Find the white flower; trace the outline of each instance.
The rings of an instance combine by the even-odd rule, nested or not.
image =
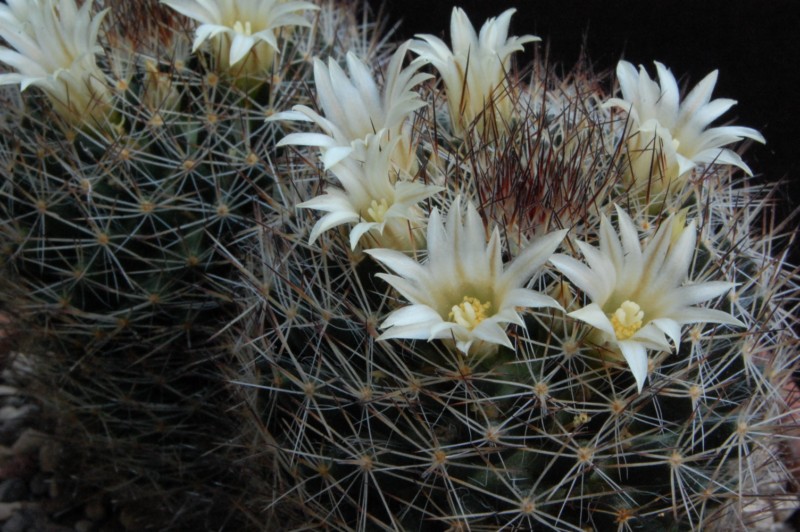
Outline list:
[[[380,326],[385,330],[380,339],[401,338],[430,340],[437,339],[453,339],[459,350],[466,354],[490,353],[500,345],[513,348],[505,330],[506,323],[525,324],[518,312],[519,307],[560,307],[553,298],[523,287],[549,258],[563,239],[566,230],[550,233],[535,241],[504,269],[499,229],[495,228],[487,242],[483,222],[475,207],[469,203],[464,223],[458,198],[450,209],[445,227],[438,210],[434,209],[429,219],[427,232],[428,260],[423,265],[402,253],[385,249],[367,250],[369,254],[398,275],[378,274],[412,304],[391,312]]]
[[[325,194],[302,203],[297,207],[314,209],[328,212],[315,224],[310,236],[310,243],[314,242],[322,232],[337,226],[350,223],[355,224],[350,233],[350,244],[353,249],[368,231],[380,246],[406,250],[414,248],[413,233],[423,218],[417,203],[441,191],[441,187],[426,185],[422,183],[395,179],[396,174],[392,171],[390,158],[399,139],[395,139],[384,146],[377,140],[369,141],[364,152],[365,160],[359,161],[351,157],[339,162],[330,169],[340,182],[342,188],[329,187]]]
[[[462,8],[454,8],[451,18],[451,34],[452,50],[440,39],[432,35],[418,35],[419,40],[414,41],[410,49],[422,59],[432,64],[440,73],[446,88],[448,106],[454,131],[459,137],[479,117],[483,117],[484,111],[492,113],[491,119],[508,120],[511,113],[510,87],[508,81],[511,54],[523,50],[523,44],[541,40],[531,35],[508,37],[509,22],[516,9],[508,9],[498,17],[487,19],[478,35]],[[481,119],[479,125],[487,122]]]
[[[640,392],[648,374],[647,349],[671,351],[668,337],[677,348],[681,340],[681,325],[704,322],[744,326],[742,322],[723,311],[693,306],[722,295],[734,286],[729,282],[707,282],[684,285],[695,252],[696,230],[694,221],[683,227],[681,217],[673,216],[662,224],[649,243],[642,249],[636,228],[626,213],[617,207],[619,231],[618,237],[605,215],[601,219],[599,249],[582,242],[577,242],[588,266],[569,256],[557,254],[550,259],[551,263],[591,300],[590,304],[568,315],[592,326],[599,332],[600,342],[619,350],[629,365]]]
[[[193,46],[194,52],[205,42],[210,40],[212,50],[217,54],[222,68],[238,74],[263,74],[272,64],[274,53],[280,51],[275,31],[282,27],[310,26],[310,22],[300,12],[319,9],[313,3],[304,1],[283,0],[162,0],[160,1],[180,13],[201,23],[196,30]]]
[[[387,130],[389,140],[400,139],[396,146],[392,161],[405,171],[412,172],[416,162],[411,141],[410,125],[408,119],[414,111],[425,105],[414,87],[431,76],[417,72],[420,63],[401,68],[409,45],[404,43],[393,55],[387,68],[383,92],[379,89],[368,66],[352,53],[347,53],[346,60],[350,78],[336,62],[329,58],[328,67],[319,59],[314,60],[314,73],[317,98],[324,116],[303,105],[294,106],[293,111],[276,114],[271,119],[287,119],[313,122],[325,133],[296,133],[285,136],[277,145],[303,145],[320,147],[325,168],[329,168],[351,154],[354,148],[362,150],[368,138],[375,138],[375,132]]]
[[[656,62],[659,84],[651,79],[643,67],[637,72],[632,64],[621,60],[617,67],[617,75],[623,98],[611,98],[605,105],[619,107],[629,112],[628,151],[631,165],[629,179],[641,185],[647,183],[658,192],[669,187],[674,188],[683,182],[678,180],[699,164],[727,164],[739,167],[751,175],[751,171],[738,154],[722,146],[748,138],[764,143],[764,137],[757,131],[748,127],[728,126],[705,128],[737,103],[729,99],[710,99],[719,72],[713,71],[697,84],[681,103],[678,86],[674,76],[663,64]]]
[[[102,50],[97,44],[99,28],[107,9],[92,17],[92,0],[86,1],[79,10],[74,0],[8,0],[7,5],[0,5],[0,35],[10,47],[0,46],[0,61],[14,68],[17,72],[0,74],[0,85],[19,84],[22,91],[33,85],[42,89],[51,101],[58,113],[71,122],[79,124],[90,120],[99,121],[107,115],[111,100],[111,93],[103,75],[95,61],[95,55]]]

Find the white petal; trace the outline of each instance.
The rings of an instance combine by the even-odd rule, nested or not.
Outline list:
[[[714,70],[696,85],[685,98],[681,106],[679,119],[677,125],[679,126],[691,119],[699,109],[710,101],[712,92],[717,80],[718,75],[718,71]]]
[[[342,194],[340,190],[336,189],[329,189],[329,193],[318,196],[297,205],[297,208],[309,208],[328,212],[341,211],[345,211],[357,216],[358,213],[354,210],[352,205],[346,196]]]
[[[434,268],[440,271],[454,271],[452,265],[455,261],[452,251],[452,247],[445,230],[441,215],[438,208],[434,207],[429,217],[427,232],[427,244],[429,256],[429,264]],[[457,208],[458,201],[450,209]]]
[[[200,25],[195,31],[195,37],[192,49],[193,52],[197,51],[205,41],[221,33],[228,33],[231,31],[229,27],[217,24],[209,23]]]
[[[397,326],[389,328],[378,337],[379,340],[385,340],[398,338],[405,339],[413,339],[430,341],[434,339],[448,338],[451,336],[445,331],[441,331],[439,336],[431,336],[431,332],[432,328],[440,323],[441,319],[437,322],[420,323],[401,327]]]
[[[641,393],[648,374],[648,360],[646,350],[644,346],[637,342],[632,340],[626,340],[618,343],[620,350],[627,362],[630,369],[633,374],[637,384],[638,392]]]
[[[600,306],[594,302],[584,307],[569,313],[568,316],[586,323],[604,332],[614,339],[616,334],[610,320]]]
[[[598,249],[583,242],[576,242],[591,270],[592,275],[596,278],[593,284],[597,291],[590,295],[592,301],[602,304],[609,298],[614,289],[617,285],[617,271],[612,260]]]
[[[395,185],[395,202],[405,204],[406,206],[415,204],[446,189],[440,186],[428,185],[418,182],[399,181]]]
[[[284,120],[295,121],[312,122],[313,120],[304,113],[295,110],[289,111],[284,111],[272,114],[264,120],[268,122],[275,121],[282,121]]]
[[[655,62],[659,78],[659,82],[661,90],[661,97],[659,103],[660,108],[659,119],[661,123],[668,127],[673,127],[678,114],[679,104],[679,90],[674,75],[661,63]]]
[[[673,290],[673,296],[680,306],[689,306],[704,302],[718,297],[726,293],[730,290],[735,287],[734,283],[715,281],[688,285]]]
[[[366,233],[373,229],[379,228],[382,225],[374,222],[359,222],[352,228],[349,237],[351,249],[354,250],[362,236]]]
[[[650,321],[650,323],[656,327],[671,339],[676,349],[679,347],[681,340],[681,325],[674,320],[667,318],[658,318]]]
[[[719,98],[712,101],[700,108],[690,120],[693,125],[699,129],[703,129],[726,112],[737,103],[736,100]]]
[[[696,237],[697,234],[696,223],[693,219],[687,226],[683,228],[674,244],[670,248],[669,253],[659,271],[659,278],[656,283],[658,286],[657,290],[669,290],[683,282],[686,278],[695,253]],[[668,231],[671,237],[674,230],[675,224],[679,223],[678,217],[672,216],[668,225]]]
[[[638,232],[628,214],[617,205],[615,205],[618,217],[618,225],[620,238],[624,254],[624,266],[622,271],[617,273],[628,283],[637,283],[641,276],[642,268],[642,253],[639,241]]]
[[[508,292],[503,301],[503,306],[514,307],[539,308],[546,307],[559,309],[563,311],[561,305],[553,298],[530,289],[521,288],[517,288]]]
[[[634,65],[626,61],[619,61],[616,70],[617,78],[624,100],[629,102],[634,100],[635,96],[638,92],[637,88],[638,84],[638,74]]]
[[[426,275],[426,271],[420,264],[403,253],[395,250],[377,248],[364,251],[379,262],[399,275],[407,279],[418,279]]]
[[[612,292],[614,285],[608,286],[603,281],[604,275],[595,273],[585,265],[574,258],[561,254],[555,254],[549,260],[561,274],[567,277],[568,280],[582,291],[587,294],[591,301],[600,305],[604,305]]]
[[[350,147],[335,146],[327,149],[322,153],[321,160],[325,169],[331,169],[336,165],[346,159],[354,150]]]
[[[720,310],[695,307],[688,307],[680,310],[672,315],[671,318],[683,324],[700,323],[714,323],[730,325],[740,327],[746,327],[746,324],[742,322],[728,313]]]
[[[432,307],[439,306],[434,292],[430,290],[426,279],[422,279],[418,283],[395,275],[380,273],[375,275],[389,284],[405,298],[411,303],[425,305]]]
[[[208,5],[205,6],[194,0],[160,0],[171,8],[188,17],[199,21],[203,23],[212,23],[219,20],[221,17],[218,9],[210,10]]]
[[[348,52],[346,56],[346,60],[351,79],[360,96],[360,104],[365,106],[369,117],[376,117],[382,114],[381,110],[382,104],[378,88],[370,70],[353,52]]]
[[[428,306],[424,305],[415,304],[408,306],[402,307],[392,312],[388,315],[380,326],[383,329],[391,327],[404,327],[414,325],[418,326],[425,324],[429,327],[433,324],[439,323],[443,321],[440,315],[434,310]]]
[[[504,346],[513,349],[513,345],[505,331],[502,327],[492,320],[484,320],[473,329],[472,334],[477,338],[487,342]]]
[[[699,163],[725,165],[735,166],[741,169],[748,175],[752,176],[753,172],[737,153],[727,149],[712,148],[693,155],[693,160]]]
[[[438,339],[450,338],[462,341],[469,341],[465,344],[467,348],[464,352],[468,351],[468,347],[471,343],[473,338],[471,333],[464,327],[456,323],[445,321],[442,318],[441,322],[432,326],[430,332],[429,340]]]
[[[524,285],[552,256],[565,237],[567,230],[558,230],[539,237],[532,242],[512,261],[503,274],[498,284],[501,291],[509,290]]]
[[[231,65],[234,65],[243,59],[251,50],[256,43],[255,39],[251,36],[244,35],[236,33],[231,41],[229,61]]]
[[[616,272],[621,272],[624,265],[624,253],[619,238],[613,228],[611,223],[605,215],[601,215],[599,242],[600,250],[612,263]]]
[[[309,244],[313,244],[322,233],[334,227],[348,223],[357,222],[359,218],[356,214],[350,212],[340,211],[336,211],[325,215],[317,222],[313,228],[309,238]]]
[[[278,147],[289,145],[324,147],[332,146],[334,143],[333,139],[327,135],[319,133],[292,133],[287,135],[275,145]]]

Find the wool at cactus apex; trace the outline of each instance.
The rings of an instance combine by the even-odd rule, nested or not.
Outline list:
[[[767,145],[751,145],[745,157],[756,175],[770,180],[787,179],[788,191],[794,206],[800,205],[800,158],[796,155],[800,141],[800,101],[797,97],[800,79],[797,67],[800,62],[800,3],[795,0],[724,0],[645,2],[629,0],[405,0],[369,0],[376,10],[382,6],[390,21],[403,20],[398,30],[400,38],[408,38],[417,33],[432,33],[443,37],[453,6],[463,7],[475,23],[512,7],[518,9],[511,24],[516,34],[531,33],[542,37],[543,43],[526,46],[529,55],[535,46],[569,68],[577,61],[583,44],[596,70],[612,70],[621,56],[654,72],[653,59],[662,62],[674,72],[679,81],[690,87],[712,70],[720,70],[714,97],[733,98],[739,102],[731,111],[728,120],[758,129],[767,138]]]

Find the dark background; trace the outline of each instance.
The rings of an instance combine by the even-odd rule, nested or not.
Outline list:
[[[800,0],[698,0],[694,1],[568,0],[463,0],[456,2],[449,0],[369,0],[376,10],[382,5],[390,21],[401,21],[397,37],[410,38],[416,33],[431,33],[443,38],[449,45],[449,20],[453,5],[463,7],[477,29],[487,17],[498,15],[507,8],[516,7],[517,12],[512,19],[511,35],[533,34],[543,38],[543,43],[525,45],[529,55],[536,46],[542,53],[547,47],[550,58],[568,69],[576,63],[584,46],[596,71],[613,70],[620,57],[646,68],[655,77],[654,59],[662,62],[673,71],[681,86],[692,86],[712,70],[719,69],[719,78],[713,96],[736,99],[739,103],[714,124],[719,125],[729,122],[758,129],[768,139],[765,146],[754,144],[743,157],[759,179],[773,181],[786,180],[783,191],[789,196],[782,210],[785,214],[800,204],[800,74]]]

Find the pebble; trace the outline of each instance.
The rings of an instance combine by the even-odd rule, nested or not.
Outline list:
[[[25,500],[28,496],[28,485],[26,481],[18,478],[11,478],[0,482],[0,502],[12,502]]]

